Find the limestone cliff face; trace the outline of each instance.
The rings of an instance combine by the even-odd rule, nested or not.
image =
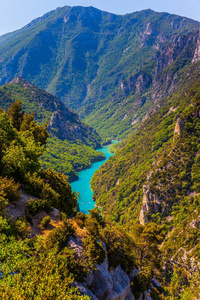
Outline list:
[[[182,119],[178,118],[175,128],[174,133],[174,139],[175,137],[180,135],[184,127],[184,121]]]
[[[192,35],[188,34],[186,35],[178,36],[170,38],[167,43],[162,46],[157,46],[157,52],[153,55],[152,60],[156,60],[156,67],[153,79],[151,91],[151,96],[154,102],[158,101],[163,97],[175,91],[177,84],[177,72],[187,64],[193,60],[199,44],[199,35],[197,34]],[[174,62],[175,64],[173,69],[166,69],[166,68],[170,67]],[[167,71],[163,72],[164,68],[165,70]]]
[[[143,198],[142,207],[140,213],[139,220],[140,224],[144,225],[147,221],[147,217],[146,214],[149,213],[149,214],[154,213],[161,212],[165,215],[167,215],[173,202],[172,198],[172,203],[170,203],[170,189],[174,189],[174,179],[175,175],[173,170],[173,166],[176,161],[177,157],[175,159],[173,150],[168,153],[168,159],[164,166],[162,163],[162,159],[154,163],[154,168],[151,172],[147,177],[147,185],[143,185]],[[173,144],[175,144],[178,138],[181,134],[184,128],[185,123],[183,119],[178,118],[175,126],[174,133],[172,148],[173,149]],[[162,177],[162,174],[166,174],[165,180],[159,178]],[[154,187],[152,188],[152,184]],[[153,185],[152,181],[154,182]]]
[[[106,257],[104,261],[101,265],[96,265],[96,268],[90,272],[83,283],[75,282],[74,286],[78,288],[81,294],[89,296],[92,300],[136,300],[131,291],[130,284],[130,278],[120,266],[114,269],[110,270],[108,268],[108,258],[106,253]],[[75,252],[77,258],[81,256],[84,251],[84,248],[80,240],[70,237],[68,242],[68,246],[72,248]],[[103,242],[103,246],[106,252],[106,246]]]
[[[145,89],[149,88],[151,84],[152,80],[149,74],[148,74],[144,72],[138,72],[138,73],[131,77],[126,81],[122,81],[120,84],[120,87],[123,92],[124,96],[126,96],[133,92],[137,94],[138,94],[145,91]]]
[[[91,145],[89,140],[88,135],[94,136],[98,134],[90,127],[80,121],[78,115],[68,109],[61,103],[60,107],[56,107],[60,109],[58,109],[54,112],[53,113],[48,126],[48,130],[49,132],[63,140],[65,139],[71,141],[76,142],[76,140],[80,140],[81,141],[87,145]],[[101,143],[99,143],[94,147],[99,147]]]
[[[196,47],[194,55],[192,62],[193,63],[195,63],[199,61],[200,59],[200,32],[197,40]]]
[[[148,212],[152,212],[152,210],[156,211],[160,211],[161,207],[161,204],[159,200],[157,195],[151,193],[148,185],[144,185],[143,188],[143,203],[142,208],[140,212],[139,221],[141,225],[144,225],[147,221],[147,219],[145,215]]]

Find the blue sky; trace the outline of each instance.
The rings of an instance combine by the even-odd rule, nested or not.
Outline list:
[[[132,12],[144,9],[150,8],[156,11],[163,11],[176,14],[194,19],[200,21],[200,0],[1,0],[0,19],[0,35],[21,28],[32,20],[55,8],[64,6],[65,5],[73,6],[77,5],[86,6],[93,6],[103,10],[119,14],[123,14]]]

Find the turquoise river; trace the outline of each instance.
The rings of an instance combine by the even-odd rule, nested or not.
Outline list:
[[[95,171],[95,170],[99,169],[101,165],[105,163],[105,161],[109,159],[109,157],[114,156],[112,155],[114,154],[109,151],[109,146],[108,146],[101,148],[97,150],[100,151],[104,153],[106,159],[102,161],[98,162],[92,164],[91,168],[78,172],[79,178],[77,181],[71,183],[72,189],[73,190],[80,194],[80,198],[79,203],[80,211],[83,212],[88,213],[88,209],[89,210],[95,207],[95,203],[92,199],[93,192],[92,191],[90,187],[90,181]],[[111,142],[116,143],[116,140]]]

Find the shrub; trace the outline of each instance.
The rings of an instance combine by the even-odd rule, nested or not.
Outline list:
[[[91,210],[89,210],[89,216],[93,219],[95,219],[100,226],[104,226],[104,223],[103,218],[101,214],[101,212],[99,208],[96,207]]]
[[[25,180],[25,186],[28,192],[36,197],[38,197],[42,199],[48,199],[49,203],[54,206],[57,207],[58,207],[59,199],[60,195],[54,190],[53,190],[51,186],[46,182],[36,173],[35,173],[31,175],[30,172],[26,175]]]
[[[0,193],[3,197],[3,193],[6,199],[11,202],[15,202],[19,200],[20,198],[20,192],[19,190],[20,184],[15,182],[14,179],[9,179],[6,177],[0,177]]]
[[[47,227],[49,224],[51,220],[50,216],[46,216],[41,220],[40,224],[44,227]]]
[[[97,219],[87,218],[85,222],[85,226],[87,230],[90,234],[91,235],[97,238],[100,238],[100,233],[101,227],[97,221],[95,220]]]
[[[57,244],[58,244],[59,249],[61,249],[65,247],[69,238],[69,236],[73,234],[74,232],[74,230],[72,226],[69,222],[65,221],[60,225],[60,226],[55,228],[50,232],[45,241],[46,248],[49,249],[54,247],[56,243]]]
[[[25,186],[29,193],[33,195],[42,199],[48,199],[52,206],[56,207],[56,208],[65,212],[68,216],[74,214],[77,206],[77,198],[75,194],[71,192],[71,187],[63,174],[58,174],[54,171],[49,169],[47,170],[43,170],[40,172],[40,176],[36,173],[32,174],[28,173],[25,177]]]
[[[83,228],[85,225],[85,221],[87,218],[87,217],[84,213],[78,212],[77,212],[76,216],[74,218],[75,221],[80,228]]]
[[[27,203],[26,206],[25,213],[28,220],[29,218],[29,220],[38,213],[43,210],[47,212],[49,212],[53,209],[52,208],[48,201],[45,200],[33,199],[30,198]]]
[[[63,173],[61,174],[49,169],[46,170],[42,170],[40,173],[41,178],[43,179],[45,183],[49,185],[59,196],[58,209],[62,210],[68,214],[66,215],[73,215],[75,210],[76,210],[77,204],[77,199],[76,194],[72,192],[71,187],[66,177]]]
[[[99,264],[103,263],[106,257],[104,248],[101,242],[99,242],[92,236],[89,237],[84,239],[84,245],[86,249],[86,255],[91,259],[94,264]]]

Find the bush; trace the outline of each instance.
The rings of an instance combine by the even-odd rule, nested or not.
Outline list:
[[[86,249],[86,255],[91,259],[94,264],[99,264],[103,263],[106,257],[104,248],[101,242],[99,242],[92,236],[89,237],[84,239],[84,245]]]
[[[25,213],[28,220],[29,218],[29,220],[38,213],[43,210],[47,212],[49,212],[53,209],[52,208],[48,201],[45,200],[33,199],[30,198],[27,203],[26,206]]]
[[[42,179],[47,184],[56,192],[56,195],[59,195],[59,200],[57,208],[66,212],[68,216],[73,215],[75,210],[76,210],[77,204],[77,199],[76,195],[72,192],[71,187],[66,177],[63,173],[61,174],[49,169],[45,170],[41,170],[40,175]]]
[[[44,227],[47,227],[49,224],[51,220],[50,216],[46,216],[41,220],[40,224]]]
[[[65,247],[69,238],[69,236],[73,234],[74,232],[74,230],[72,226],[69,222],[65,221],[60,225],[60,226],[55,228],[50,232],[45,241],[46,248],[49,249],[54,247],[56,243],[57,244],[58,244],[59,249],[61,249]]]
[[[49,169],[40,171],[40,176],[36,173],[32,174],[28,173],[25,177],[25,186],[28,192],[36,197],[43,199],[48,199],[51,205],[55,207],[60,210],[64,211],[68,216],[73,215],[76,209],[77,205],[77,198],[75,194],[71,192],[71,187],[63,174],[58,174],[54,171]]]
[[[85,225],[85,221],[87,218],[87,217],[84,213],[78,212],[77,212],[76,216],[74,218],[75,221],[80,228],[83,228]]]
[[[0,194],[3,196],[4,193],[4,197],[10,202],[15,202],[19,200],[20,200],[20,192],[19,190],[20,184],[15,182],[14,179],[9,179],[6,177],[0,177]]]

